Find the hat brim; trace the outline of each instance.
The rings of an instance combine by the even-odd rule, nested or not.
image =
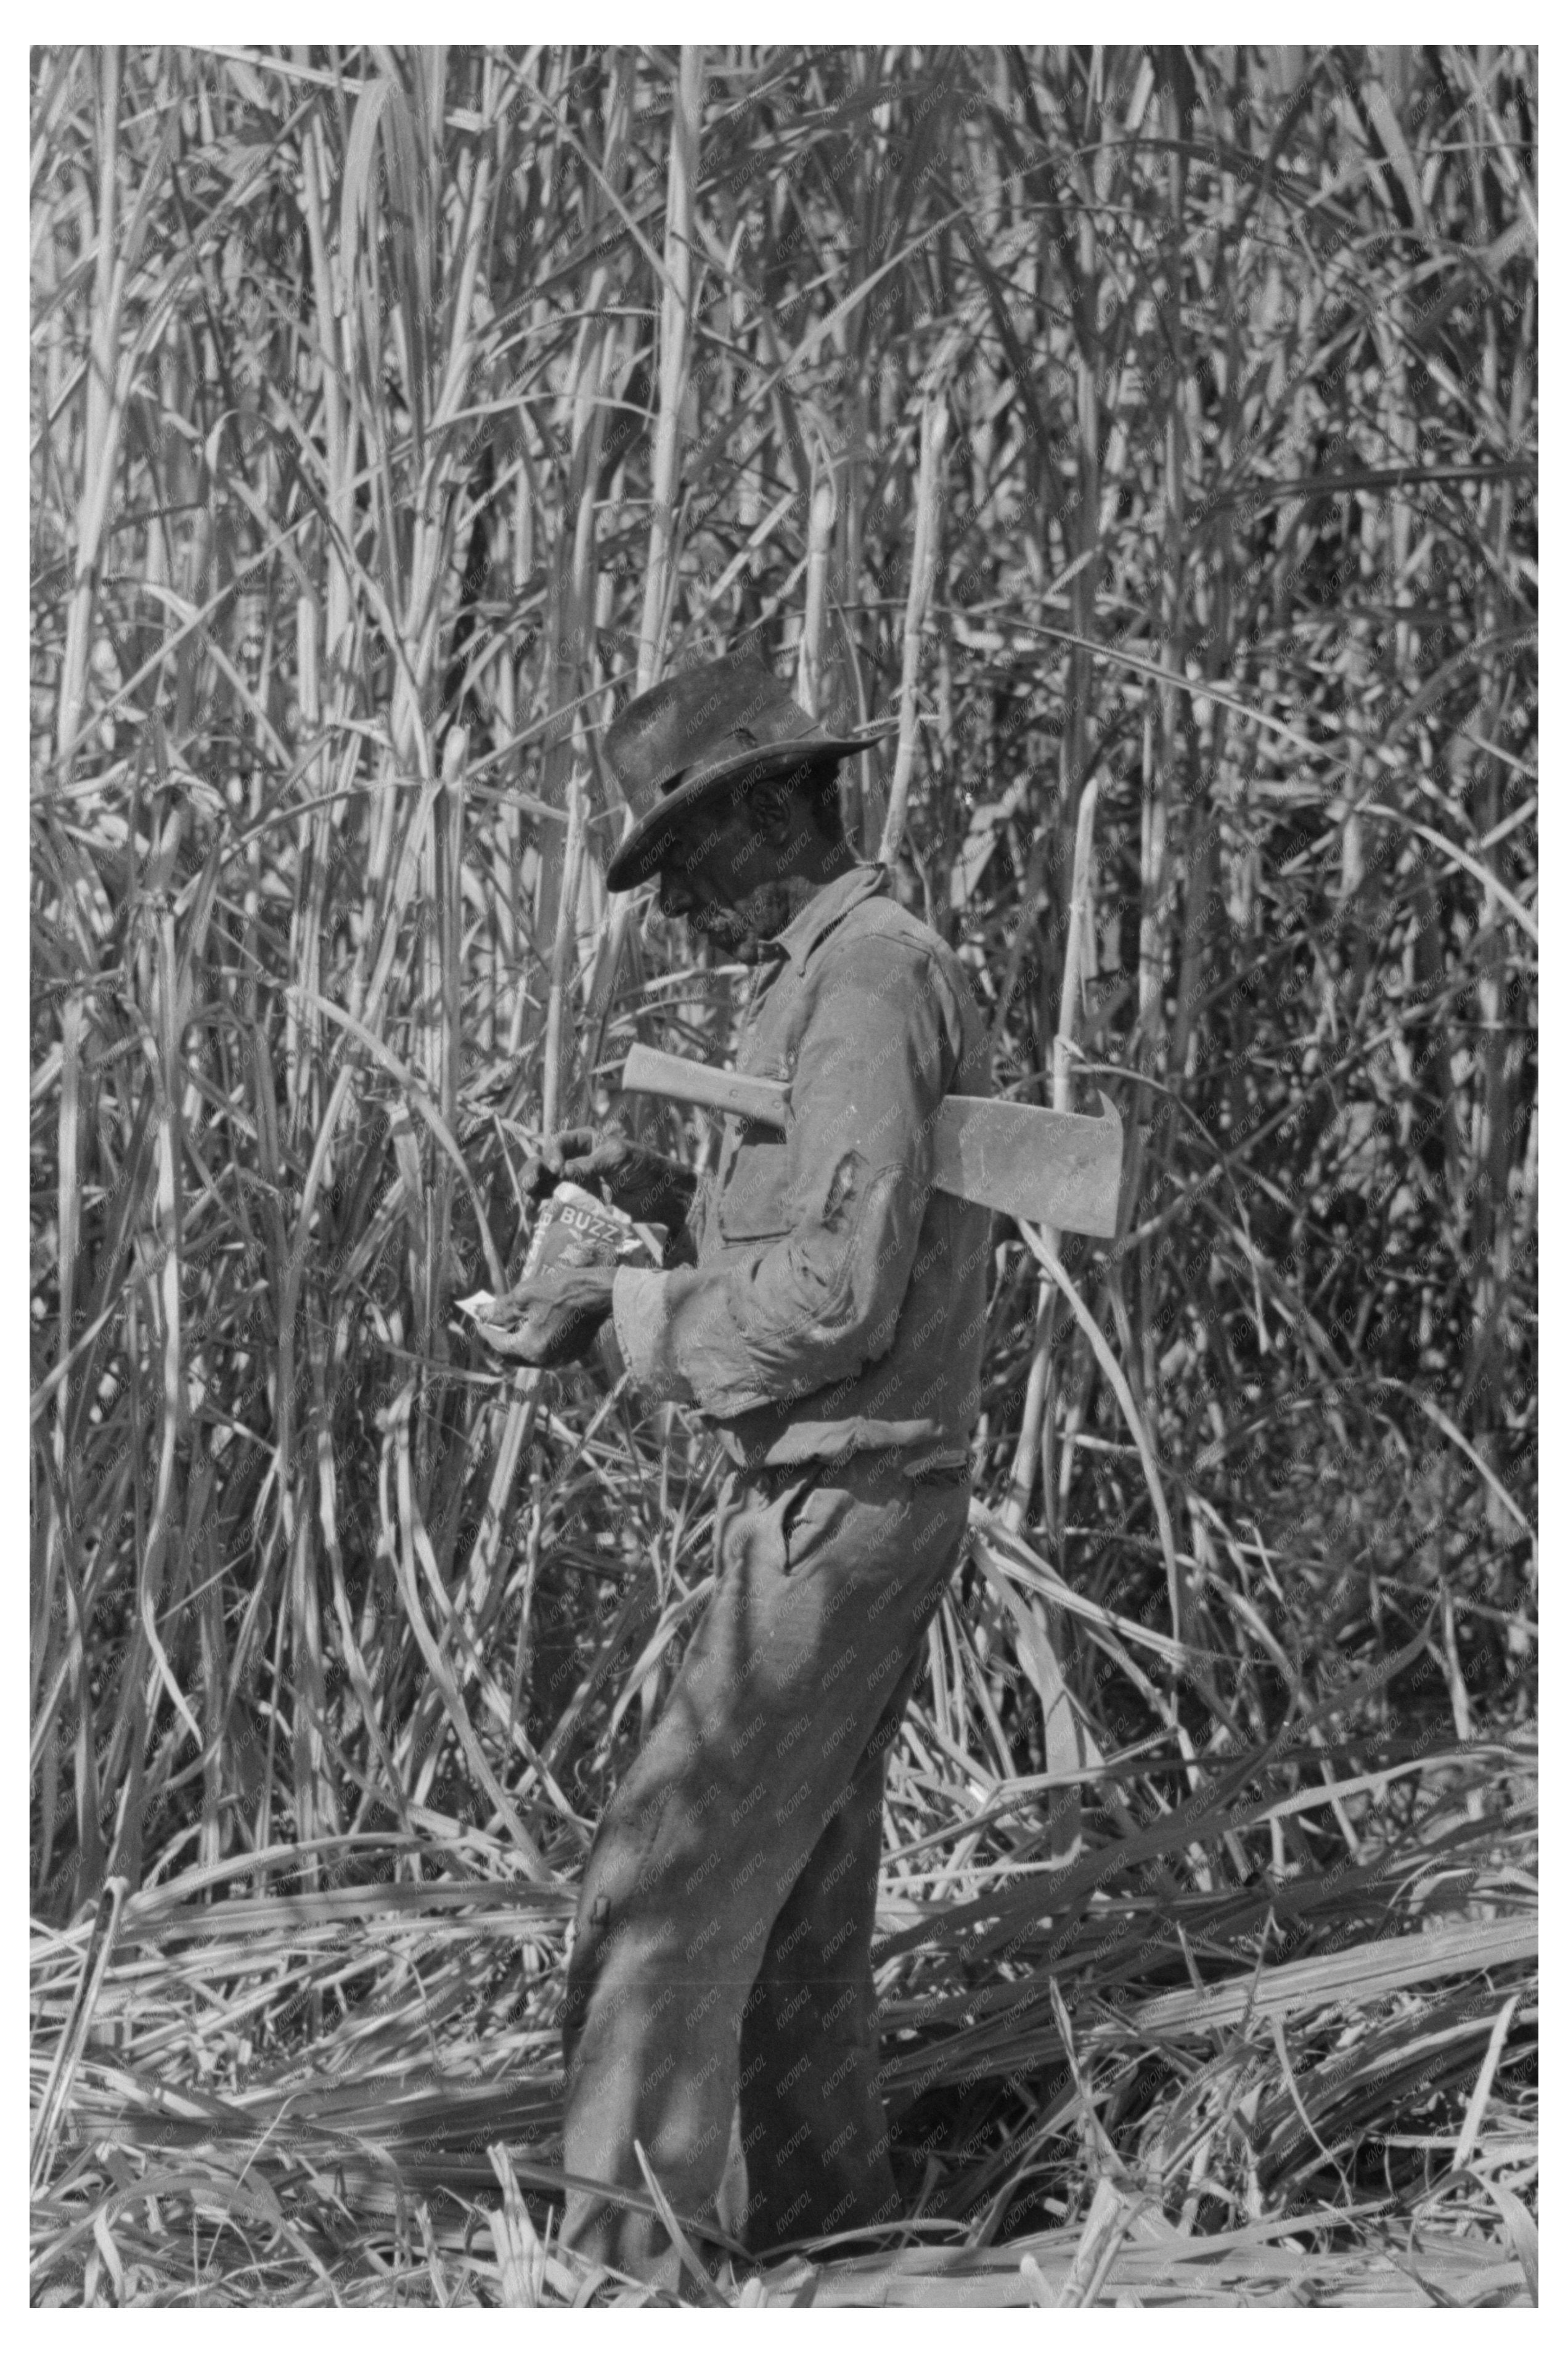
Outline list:
[[[860,754],[897,732],[899,722],[887,719],[845,737],[808,735],[734,754],[693,776],[663,797],[620,844],[606,871],[606,887],[617,892],[630,891],[652,880],[660,871],[673,830],[690,811],[728,791],[736,796],[780,776],[802,774]]]

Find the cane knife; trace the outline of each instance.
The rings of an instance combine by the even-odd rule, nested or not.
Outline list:
[[[939,1103],[932,1121],[932,1188],[1020,1219],[1107,1240],[1116,1233],[1121,1167],[1122,1127],[1117,1111],[1101,1092],[1098,1117],[990,1099],[948,1094]],[[788,1130],[790,1090],[783,1082],[729,1072],[636,1043],[628,1053],[620,1082],[623,1092],[650,1094],[732,1115],[779,1130]]]

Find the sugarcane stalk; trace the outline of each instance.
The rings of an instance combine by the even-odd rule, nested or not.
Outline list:
[[[124,269],[118,245],[117,202],[122,50],[110,44],[98,54],[100,156],[90,355],[86,381],[82,487],[58,697],[57,743],[62,783],[69,780],[70,756],[81,729],[100,559],[116,475],[116,459],[124,397],[119,380]]]
[[[1053,1047],[1053,1108],[1063,1112],[1071,1109],[1071,1050],[1081,995],[1085,943],[1090,920],[1089,875],[1098,778],[1091,779],[1080,797],[1061,1005]],[[1018,1441],[1001,1517],[1012,1531],[1022,1527],[1038,1472],[1047,1386],[1050,1307],[1054,1287],[1048,1273],[1042,1273],[1039,1285],[1034,1342]],[[1061,1236],[1055,1229],[1044,1229],[1052,1251],[1059,1251]]]
[[[559,912],[553,944],[546,1018],[540,1127],[546,1136],[557,1126],[570,1018],[569,978],[577,944],[577,918],[586,839],[586,788],[582,772],[575,769],[567,785],[567,815]]]
[[[586,842],[586,796],[584,777],[575,770],[567,786],[567,822],[560,913],[553,945],[541,1106],[541,1132],[548,1135],[557,1124],[569,1015],[569,978],[577,936],[576,913]],[[466,1580],[476,1601],[482,1599],[498,1556],[502,1529],[518,1465],[532,1431],[543,1375],[537,1367],[524,1367],[513,1373],[504,1425]]]
[[[653,457],[650,540],[639,643],[637,690],[641,694],[655,682],[662,668],[675,533],[674,502],[679,476],[679,427],[689,367],[693,271],[693,205],[698,162],[704,51],[700,45],[683,45],[672,121],[664,241],[658,417]]]
[[[689,376],[693,271],[693,201],[699,167],[704,49],[700,45],[683,45],[673,113],[667,186],[658,402],[652,463],[651,533],[638,649],[636,691],[640,695],[658,681],[662,670],[669,623],[674,538],[674,504],[679,466],[679,424]],[[587,1020],[588,1043],[583,1068],[590,1073],[599,1063],[621,953],[638,902],[628,892],[609,903],[596,945]],[[630,809],[621,838],[631,828]]]
[[[798,652],[796,700],[814,718],[821,717],[823,682],[823,655],[829,571],[837,507],[833,464],[831,455],[819,439],[812,453],[814,476],[809,530],[805,605]]]
[[[1061,1003],[1053,1047],[1053,1108],[1071,1110],[1071,1044],[1077,1025],[1086,944],[1091,934],[1090,870],[1098,778],[1091,779],[1080,797]],[[1050,1384],[1050,1356],[1056,1285],[1044,1266],[1039,1275],[1033,1343],[1020,1429],[1001,1520],[1014,1533],[1022,1527],[1039,1472]],[[1053,1774],[1096,1767],[1104,1762],[1103,1753],[1072,1705],[1057,1656],[1058,1632],[1042,1606],[1039,1622],[1048,1681],[1054,1674],[1055,1689],[1042,1695],[1047,1768]],[[1050,1819],[1053,1860],[1067,1861],[1082,1839],[1082,1809],[1077,1788],[1070,1787],[1053,1792]],[[1060,1231],[1048,1227],[1041,1229],[1052,1257],[1061,1250]]]
[[[916,727],[916,689],[920,643],[935,574],[938,533],[937,511],[942,455],[947,435],[946,393],[939,387],[927,397],[922,416],[914,543],[905,617],[898,737],[894,777],[877,856],[880,863],[890,866],[895,860],[904,830],[913,765]]]

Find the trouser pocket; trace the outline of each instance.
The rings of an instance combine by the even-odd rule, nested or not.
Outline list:
[[[827,1466],[816,1463],[788,1484],[781,1493],[779,1530],[784,1574],[789,1575],[797,1565],[802,1549],[810,1540],[809,1523],[804,1535],[801,1528],[813,1497],[821,1486]]]
[[[832,1463],[821,1462],[810,1465],[783,1491],[780,1505],[779,1534],[783,1574],[794,1577],[814,1561],[829,1540],[838,1533],[854,1506],[855,1497],[836,1482]]]

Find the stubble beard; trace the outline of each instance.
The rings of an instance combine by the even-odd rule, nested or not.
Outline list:
[[[797,909],[797,895],[784,881],[771,881],[760,884],[734,903],[715,905],[687,919],[702,932],[715,951],[743,964],[756,963],[764,945],[787,927]]]

